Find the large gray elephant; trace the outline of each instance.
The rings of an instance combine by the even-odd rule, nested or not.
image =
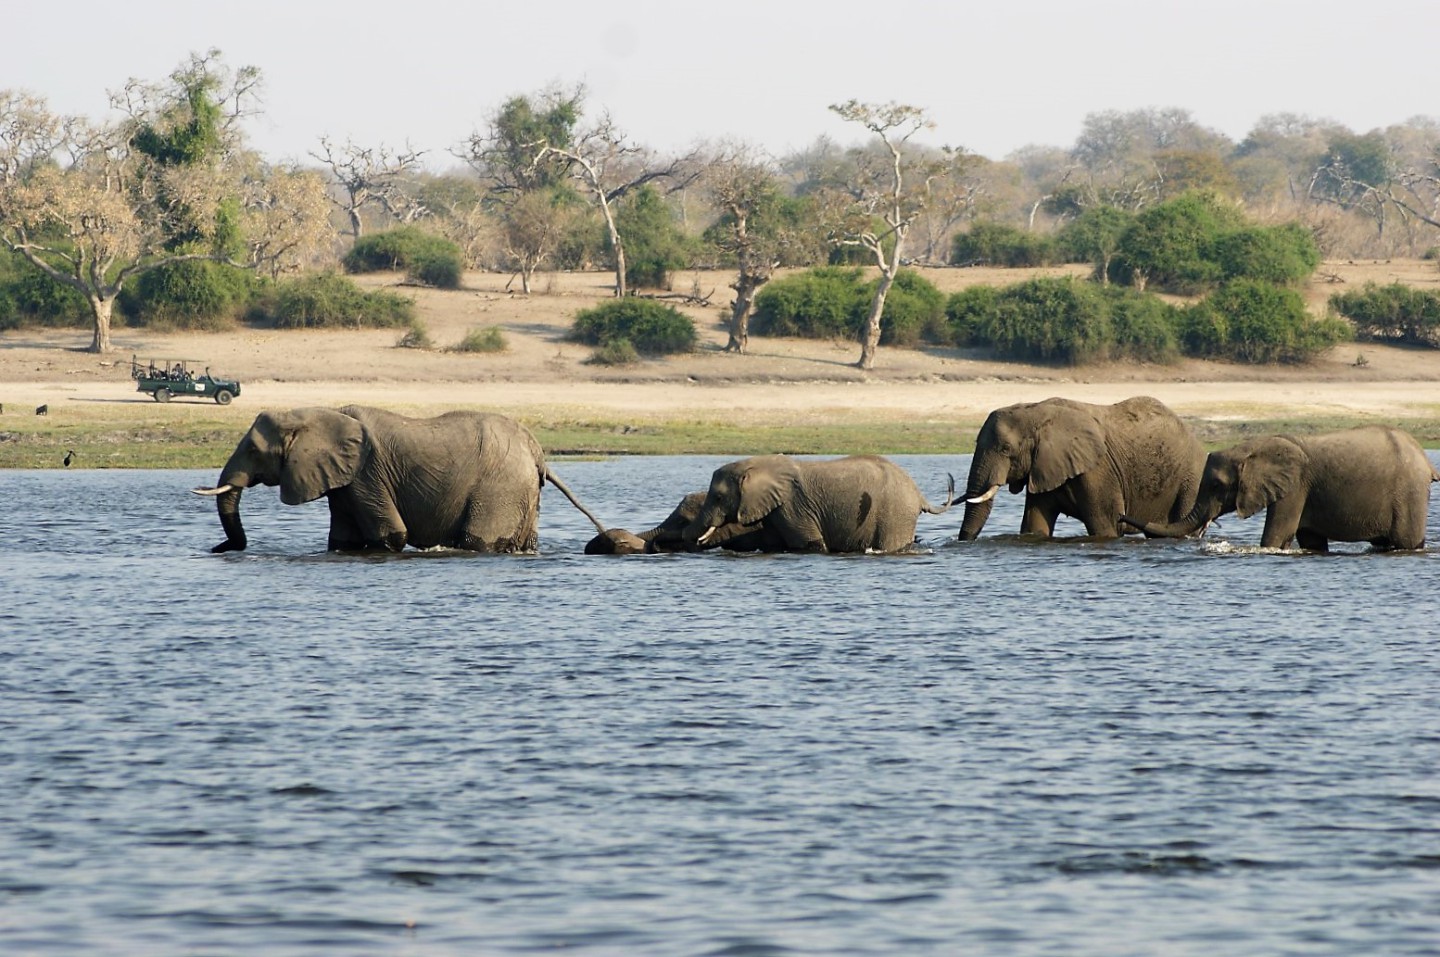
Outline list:
[[[659,524],[637,534],[618,528],[603,530],[588,542],[584,550],[586,554],[647,554],[720,548],[740,552],[776,552],[785,550],[784,542],[777,533],[758,523],[747,525],[732,523],[720,527],[701,545],[686,541],[683,532],[699,515],[706,493],[696,492],[685,496],[677,507]]]
[[[1418,549],[1424,546],[1431,484],[1440,478],[1416,439],[1393,427],[1377,425],[1306,437],[1275,435],[1253,439],[1208,455],[1194,508],[1176,522],[1159,523],[1126,514],[1121,520],[1153,536],[1178,537],[1196,534],[1221,515],[1235,511],[1242,519],[1262,509],[1267,509],[1261,544],[1269,548],[1284,548],[1294,539],[1302,549],[1326,552],[1330,541],[1365,541],[1380,549]]]
[[[197,493],[217,496],[217,508],[226,539],[211,551],[243,550],[248,543],[238,510],[242,490],[256,485],[279,486],[282,501],[293,506],[326,496],[330,511],[329,550],[353,550],[449,547],[486,552],[529,552],[537,549],[539,500],[542,484],[548,479],[601,531],[603,526],[547,467],[539,444],[524,426],[502,415],[456,411],[421,420],[370,407],[348,406],[340,409],[310,408],[261,413],[237,445],[213,489],[195,489]]]
[[[1057,517],[1067,514],[1083,523],[1089,536],[1113,538],[1123,534],[1117,522],[1122,512],[1141,517],[1146,521],[1169,521],[1185,515],[1193,503],[1206,452],[1186,424],[1158,400],[1141,395],[1107,406],[1056,398],[992,410],[979,432],[966,489],[966,508],[958,538],[973,541],[987,522],[997,490],[1006,486],[1011,493],[1027,492],[1020,533],[1052,536]]]
[[[918,513],[941,514],[952,504],[954,485],[952,477],[944,506],[930,505],[910,476],[893,462],[878,456],[862,455],[822,461],[800,460],[784,455],[763,455],[730,463],[716,469],[698,514],[684,532],[685,540],[703,548],[727,525],[758,526],[779,539],[785,551],[841,552],[896,552],[914,545]]]

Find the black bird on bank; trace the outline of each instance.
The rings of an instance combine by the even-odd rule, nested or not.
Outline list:
[[[63,460],[64,467],[68,467],[70,466],[75,455],[76,454],[74,450],[68,450]]]
[[[37,415],[48,415],[48,404],[42,404],[36,408],[35,413]]]

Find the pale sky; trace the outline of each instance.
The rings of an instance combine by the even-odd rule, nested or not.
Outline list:
[[[1176,107],[1238,141],[1266,113],[1289,112],[1336,120],[1361,133],[1421,115],[1440,117],[1440,0],[1215,0],[1174,3],[1163,0],[811,0],[725,0],[701,5],[677,0],[496,2],[251,0],[225,4],[193,0],[76,0],[67,4],[9,4],[0,86],[41,93],[58,112],[107,117],[107,92],[131,77],[160,81],[193,52],[219,47],[228,65],[257,65],[265,77],[264,113],[246,127],[251,144],[272,160],[305,159],[322,135],[360,145],[423,148],[433,170],[458,165],[448,151],[479,129],[507,97],[555,84],[587,86],[587,116],[606,108],[631,139],[663,151],[680,151],[700,140],[739,139],[783,155],[827,135],[846,145],[864,140],[864,131],[833,116],[827,105],[852,98],[923,106],[937,125],[920,141],[961,146],[996,160],[1027,144],[1070,147],[1090,112]]]

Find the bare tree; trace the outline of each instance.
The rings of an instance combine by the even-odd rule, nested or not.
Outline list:
[[[88,301],[93,319],[92,352],[110,353],[112,305],[127,282],[151,269],[185,260],[212,260],[249,268],[279,255],[270,241],[245,233],[258,223],[245,199],[241,181],[247,169],[262,178],[267,174],[243,151],[235,121],[247,114],[260,80],[254,68],[226,69],[213,49],[175,70],[166,86],[150,87],[133,80],[111,100],[130,115],[126,121],[104,126],[52,114],[41,98],[0,91],[0,242],[56,282],[79,292]],[[303,217],[303,209],[282,214]],[[277,191],[276,200],[293,192]]]
[[[712,201],[722,214],[717,230],[717,247],[735,257],[738,277],[729,285],[737,294],[732,304],[726,352],[744,353],[748,345],[748,323],[756,293],[773,275],[781,260],[781,250],[789,243],[785,228],[778,221],[779,183],[773,163],[761,159],[754,149],[737,145],[724,150],[708,164],[703,181]]]
[[[846,201],[837,211],[841,215],[833,230],[835,243],[861,247],[870,253],[881,274],[862,329],[862,351],[857,365],[864,370],[873,369],[880,337],[880,325],[886,298],[902,263],[904,244],[912,224],[923,209],[926,198],[923,188],[907,188],[904,146],[913,135],[932,126],[922,108],[895,103],[881,104],[862,103],[853,99],[843,104],[833,105],[829,108],[847,121],[859,123],[877,136],[883,149],[867,155],[880,161],[861,164],[857,177],[848,187]],[[922,171],[919,186],[923,187],[925,175]]]
[[[570,175],[580,183],[604,218],[613,252],[616,277],[615,296],[623,298],[627,293],[625,256],[623,242],[616,225],[615,204],[632,191],[657,180],[671,180],[672,189],[684,188],[700,174],[695,167],[693,154],[663,162],[656,160],[646,149],[630,142],[606,112],[597,123],[578,137],[573,146],[565,147],[548,144],[536,153],[537,164],[558,156],[570,161]]]
[[[989,164],[981,157],[960,148],[945,147],[924,181],[925,201],[915,224],[924,247],[919,259],[928,263],[948,262],[947,244],[961,222],[973,216],[988,190],[987,181],[977,173]]]
[[[343,194],[332,198],[333,202],[349,219],[353,239],[359,239],[363,230],[362,210],[377,205],[398,222],[407,223],[422,217],[430,211],[407,187],[407,180],[418,171],[425,151],[412,149],[408,144],[403,150],[393,151],[383,145],[373,148],[359,146],[348,140],[343,145],[337,145],[327,136],[321,136],[319,151],[312,151],[310,155],[325,165]]]

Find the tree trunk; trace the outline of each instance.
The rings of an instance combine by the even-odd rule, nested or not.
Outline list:
[[[626,266],[623,246],[611,206],[601,193],[600,198],[600,206],[605,219],[615,261],[616,283],[616,298],[623,298],[627,295],[626,280],[625,276]]]
[[[725,351],[744,354],[748,346],[748,323],[756,292],[766,280],[754,275],[742,272],[733,286],[737,295],[732,307],[728,341]]]
[[[101,354],[113,352],[111,340],[111,322],[114,300],[114,296],[106,297],[92,292],[87,295],[91,306],[94,322],[94,333],[91,346],[89,351]]]
[[[883,269],[862,332],[862,351],[858,366],[862,370],[873,370],[881,332],[881,321],[886,297],[895,279],[895,268]]]

